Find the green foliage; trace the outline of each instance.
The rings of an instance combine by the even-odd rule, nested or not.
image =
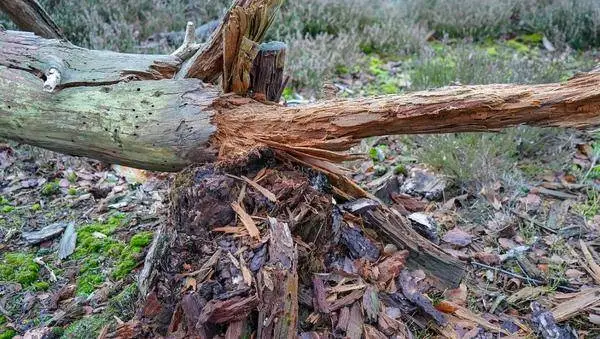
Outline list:
[[[73,196],[76,195],[77,195],[77,189],[72,187],[68,189],[68,194]]]
[[[394,174],[399,175],[407,175],[408,173],[406,166],[402,164],[401,164],[394,166]]]
[[[30,287],[38,278],[39,269],[40,269],[39,265],[33,261],[34,257],[32,254],[29,254],[17,252],[10,252],[4,254],[3,258],[0,265],[0,281],[11,281],[19,283],[24,287]]]
[[[374,147],[372,147],[369,151],[369,157],[375,162],[380,162],[384,161],[389,151],[387,145],[378,145]]]
[[[32,284],[33,289],[37,291],[47,291],[50,286],[50,284],[48,282],[44,281],[40,281]]]
[[[51,196],[56,194],[59,192],[60,188],[58,180],[53,180],[55,181],[48,182],[43,185],[40,193],[44,196]]]
[[[41,210],[42,208],[40,204],[38,203],[36,203],[31,206],[31,211],[36,212]]]
[[[66,178],[69,182],[73,184],[77,182],[77,174],[73,171],[69,171],[66,177]]]
[[[599,214],[600,212],[600,192],[595,189],[591,188],[587,190],[587,198],[584,202],[576,204],[574,207],[575,211],[582,214],[587,218],[590,219]]]

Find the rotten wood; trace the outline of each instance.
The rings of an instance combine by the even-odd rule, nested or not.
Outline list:
[[[436,245],[427,240],[420,235],[412,228],[407,218],[395,213],[385,206],[381,206],[376,210],[368,211],[363,215],[369,225],[374,228],[379,230],[389,238],[392,243],[400,248],[405,248],[410,252],[407,261],[407,266],[411,268],[422,268],[432,277],[436,278],[432,281],[441,288],[456,288],[460,283],[465,273],[464,264],[458,260],[445,253]]]
[[[293,240],[288,225],[273,218],[269,218],[270,233],[269,262],[261,270],[259,276],[259,292],[261,301],[259,308],[257,338],[296,338],[298,313],[298,275],[296,271],[297,267],[297,255]]]
[[[283,79],[285,64],[286,46],[283,42],[273,41],[274,42],[264,43],[259,46],[258,54],[254,61],[250,75],[250,90],[254,98],[275,102],[279,102],[280,98],[285,87],[284,77]]]
[[[60,28],[55,23],[50,16],[36,0],[4,0],[0,2],[0,10],[6,14],[21,30],[32,32],[42,37],[52,39],[66,39]]]

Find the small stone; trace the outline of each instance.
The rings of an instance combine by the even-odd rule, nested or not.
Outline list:
[[[384,247],[384,254],[386,255],[390,255],[396,252],[397,252],[398,248],[395,245],[391,244],[386,244]]]

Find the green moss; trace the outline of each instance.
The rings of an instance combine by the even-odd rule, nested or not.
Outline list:
[[[3,213],[8,213],[12,212],[15,208],[14,206],[7,205],[3,205],[1,209]]]
[[[533,45],[542,43],[544,35],[541,33],[534,33],[530,34],[525,34],[521,35],[516,38],[526,44],[531,44]]]
[[[110,237],[121,224],[124,217],[122,214],[110,217],[105,223],[94,223],[83,226],[77,232],[77,243],[73,258],[82,260],[82,264],[77,281],[77,293],[85,295],[92,293],[101,283],[105,281],[105,273],[109,268],[108,266],[114,259],[119,257],[126,246],[122,243]]]
[[[506,43],[507,46],[521,53],[527,53],[530,51],[530,47],[520,42],[515,39],[511,39],[513,40],[508,40]]]
[[[408,174],[408,172],[405,165],[403,164],[399,164],[394,167],[394,174],[399,175],[401,174],[406,175]]]
[[[40,204],[39,203],[35,203],[35,204],[31,206],[31,211],[35,211],[33,212],[40,211],[42,209]]]
[[[71,324],[64,332],[62,338],[77,339],[81,338],[82,339],[93,338],[97,337],[101,329],[105,326],[109,324],[112,320],[107,316],[102,314],[98,314],[85,317]]]
[[[294,92],[292,88],[288,87],[287,87],[283,90],[282,94],[283,98],[287,100],[289,100],[293,98],[293,94]]]
[[[4,197],[5,196],[0,196],[0,206],[4,205],[9,204],[9,200]]]
[[[24,287],[27,287],[33,284],[37,279],[39,271],[39,265],[33,261],[34,255],[16,252],[6,253],[3,258],[2,263],[0,266],[0,281],[12,281],[17,282]]]
[[[43,185],[41,190],[41,194],[45,196],[51,196],[56,194],[59,192],[60,188],[58,180],[54,180]]]
[[[136,284],[132,283],[124,288],[120,293],[112,298],[109,302],[107,310],[109,314],[119,317],[122,320],[126,321],[130,320],[134,316],[136,309],[136,304],[138,297],[138,289]]]
[[[105,223],[94,223],[81,227],[78,231],[77,244],[73,258],[80,259],[82,263],[77,282],[77,293],[85,295],[92,293],[105,279],[108,273],[112,278],[118,280],[123,278],[133,270],[138,265],[139,255],[144,247],[150,244],[153,236],[152,232],[141,232],[133,236],[130,240],[128,244],[122,242],[111,237],[115,231],[123,222],[124,215],[119,215],[109,218]]]
[[[394,94],[399,92],[399,88],[395,83],[391,82],[385,82],[381,87],[381,91],[385,94]]]
[[[33,289],[37,291],[47,291],[50,286],[50,284],[48,282],[44,281],[40,281],[32,284]]]
[[[135,247],[144,247],[151,243],[153,237],[153,233],[151,232],[140,232],[142,233],[135,234],[130,240],[130,246]]]
[[[6,329],[0,328],[0,339],[10,339],[16,336],[17,334],[17,332],[15,330],[11,329]]]
[[[72,187],[68,189],[68,193],[69,195],[73,195],[73,196],[77,194],[77,189]]]

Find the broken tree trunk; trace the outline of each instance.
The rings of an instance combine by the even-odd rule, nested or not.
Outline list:
[[[298,107],[286,107],[232,95],[222,95],[219,90],[196,79],[167,80],[180,70],[181,60],[175,56],[136,55],[83,49],[62,41],[42,39],[29,33],[6,31],[0,33],[0,136],[65,153],[95,158],[114,163],[155,170],[177,171],[190,164],[213,160],[218,152],[222,155],[242,154],[257,146],[268,145],[293,155],[296,159],[313,164],[319,161],[339,161],[347,158],[332,152],[347,150],[364,137],[394,134],[488,131],[521,124],[542,126],[577,127],[598,125],[600,121],[600,73],[585,73],[561,84],[460,86],[401,95],[354,99],[336,99]],[[52,76],[54,68],[60,76]],[[54,88],[50,94],[44,87]]]
[[[59,27],[54,22],[48,14],[39,4],[36,0],[4,0],[0,2],[0,10],[7,14],[14,23],[21,29],[26,31],[33,32],[40,36],[45,38],[66,39]]]
[[[167,229],[156,238],[146,262],[152,274],[140,274],[145,300],[135,319],[144,325],[134,327],[145,331],[137,337],[189,337],[194,335],[211,338],[217,335],[239,333],[241,324],[246,324],[246,333],[256,333],[256,338],[295,338],[300,328],[327,327],[351,308],[356,309],[342,330],[359,338],[363,330],[360,308],[367,312],[366,321],[392,335],[405,329],[391,327],[378,320],[384,310],[379,303],[396,308],[395,300],[403,299],[398,279],[406,264],[415,266],[427,256],[426,252],[436,245],[422,243],[423,248],[407,246],[404,241],[380,228],[382,220],[371,220],[368,213],[386,215],[391,212],[384,206],[371,201],[366,208],[354,208],[362,203],[349,202],[337,204],[345,199],[334,193],[323,174],[277,159],[272,150],[262,149],[252,153],[246,158],[188,168],[177,175],[171,193],[171,209]],[[437,249],[438,262],[433,264],[435,273],[423,267],[430,282],[444,289],[456,287],[465,271],[463,264]],[[318,300],[302,298],[302,294],[314,286],[316,273],[319,277]],[[400,227],[399,232],[417,234],[399,217],[390,227]],[[389,243],[398,248],[396,253],[384,253],[383,246]]]

